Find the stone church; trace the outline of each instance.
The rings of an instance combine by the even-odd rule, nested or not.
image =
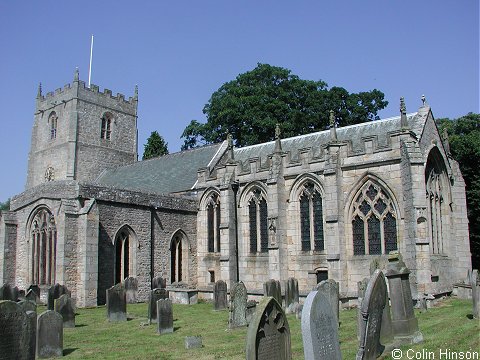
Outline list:
[[[40,86],[36,100],[25,191],[11,199],[11,209],[0,214],[0,283],[9,282],[25,289],[32,283],[45,288],[54,283],[66,284],[79,307],[104,304],[106,289],[130,275],[139,279],[139,300],[146,300],[153,276],[163,276],[171,288],[195,289],[201,297],[209,298],[215,281],[222,279],[230,286],[236,281],[243,281],[251,295],[262,294],[263,283],[271,278],[286,281],[290,276],[298,279],[300,292],[306,294],[321,280],[331,278],[339,282],[341,297],[345,302],[356,297],[358,281],[369,275],[372,264],[384,264],[390,251],[399,251],[409,269],[413,294],[442,294],[452,291],[452,284],[464,278],[471,265],[464,181],[457,162],[450,156],[448,139],[440,135],[430,108],[425,102],[415,113],[407,114],[403,101],[399,116],[340,128],[333,123],[329,130],[283,139],[278,131],[275,141],[241,148],[234,148],[230,138],[221,143],[138,162],[137,117],[138,90],[129,98],[94,85],[87,87],[76,71],[73,82],[44,96]]]

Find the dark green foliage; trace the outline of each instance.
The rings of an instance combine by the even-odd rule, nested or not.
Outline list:
[[[10,208],[10,199],[8,199],[8,200],[4,202],[0,202],[0,211],[3,210],[9,210]]]
[[[150,136],[147,140],[147,142],[144,146],[143,160],[168,154],[169,152],[167,147],[169,143],[166,143],[161,135],[157,131],[153,131]]]
[[[209,143],[215,143],[225,140],[228,133],[232,134],[236,146],[244,146],[274,140],[276,123],[280,124],[283,138],[324,130],[329,126],[329,111],[334,109],[337,125],[344,126],[378,119],[377,112],[389,104],[384,99],[384,94],[378,90],[350,94],[346,89],[339,87],[328,88],[326,82],[320,81],[304,80],[292,74],[290,70],[265,64],[258,64],[255,69],[239,75],[233,80],[224,84],[213,94],[203,110],[208,123],[202,124],[193,119],[181,136],[186,139],[181,149],[186,149]]]
[[[454,120],[446,119],[440,119],[436,120],[442,134],[445,128],[448,134],[451,154],[459,163],[460,168],[465,181],[470,235],[470,241],[472,256],[472,264],[473,268],[480,268],[480,223],[478,220],[480,217],[480,173],[479,169],[480,163],[480,114],[470,113],[462,117]]]

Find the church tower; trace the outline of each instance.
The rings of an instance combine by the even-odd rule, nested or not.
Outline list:
[[[100,93],[99,87],[92,84],[89,89],[83,81],[79,80],[78,68],[75,72],[73,83],[65,85],[64,88],[42,95],[41,84],[38,89],[28,164],[28,170],[26,190],[48,181],[57,180],[76,180],[82,182],[94,181],[104,169],[130,164],[137,160],[137,117],[138,91],[136,87],[134,96],[126,100],[123,94],[112,95],[111,90],[107,89]]]

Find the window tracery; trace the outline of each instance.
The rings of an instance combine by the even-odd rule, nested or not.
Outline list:
[[[221,248],[220,247],[220,202],[218,194],[215,193],[210,196],[208,201],[206,210],[207,212],[207,247],[208,252],[220,252]]]
[[[107,112],[102,116],[101,121],[101,139],[110,140],[111,140],[112,122],[113,116],[111,113]]]
[[[268,210],[267,203],[263,195],[259,189],[255,187],[252,192],[248,205],[249,226],[250,244],[250,253],[263,252],[268,252]]]
[[[56,139],[57,131],[58,117],[55,111],[52,111],[49,116],[48,122],[50,127],[50,139],[52,140]]]
[[[300,203],[300,219],[301,241],[301,246],[303,251],[316,250],[324,250],[323,216],[322,198],[319,191],[312,182],[308,181],[303,186],[299,201]]]
[[[50,285],[55,283],[56,250],[57,238],[57,231],[54,216],[46,209],[40,209],[35,216],[32,222],[31,231],[31,271],[30,275],[32,284],[43,285]]]

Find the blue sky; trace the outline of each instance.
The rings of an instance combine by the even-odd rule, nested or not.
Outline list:
[[[92,83],[129,96],[133,95],[135,84],[139,85],[139,153],[143,154],[143,145],[151,132],[156,130],[167,140],[170,152],[178,151],[182,143],[180,136],[186,125],[193,119],[205,121],[202,109],[214,91],[240,73],[253,69],[259,62],[287,68],[303,79],[324,80],[331,86],[342,86],[351,92],[366,91],[376,88],[384,92],[390,105],[379,114],[383,118],[399,114],[399,98],[404,95],[408,112],[416,111],[421,104],[420,97],[424,93],[436,117],[458,117],[470,112],[479,112],[479,0],[419,0],[269,1],[122,1],[33,1],[4,1],[0,3],[0,105],[2,109],[0,139],[0,202],[24,190],[36,92],[40,81],[44,92],[52,91],[72,81],[75,68],[79,68],[81,79],[87,81],[91,33],[95,36],[92,77]]]

